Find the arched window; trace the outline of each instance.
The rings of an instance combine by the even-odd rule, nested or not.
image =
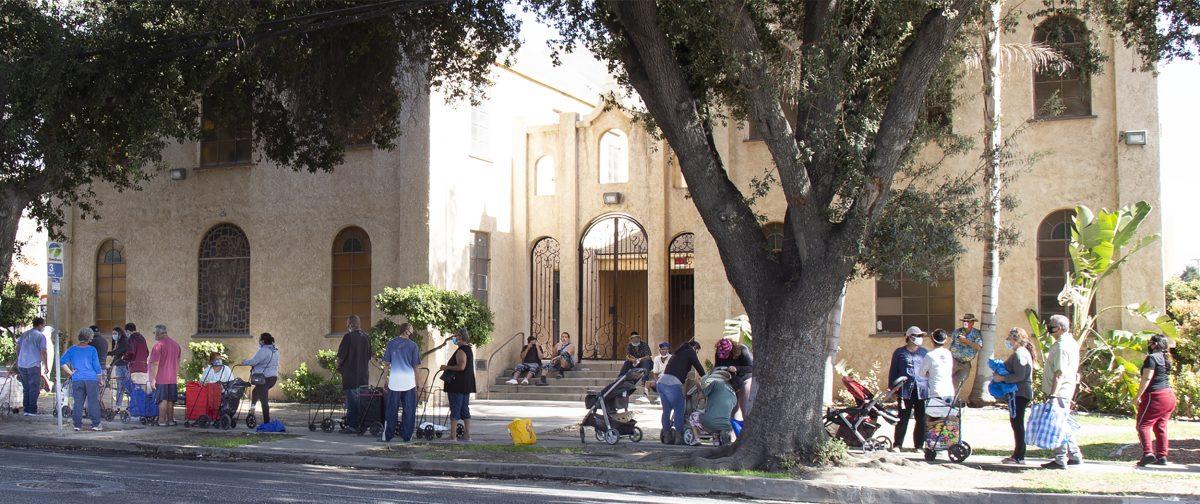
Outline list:
[[[216,226],[207,232],[201,243],[199,252],[198,311],[198,332],[212,334],[248,334],[250,309],[250,246],[245,233],[235,225],[224,223]]]
[[[624,132],[618,129],[612,129],[605,132],[601,137],[599,145],[599,165],[600,171],[599,180],[601,184],[622,183],[627,183],[629,179],[628,141],[627,136]]]
[[[784,243],[784,227],[783,223],[777,222],[771,222],[763,225],[763,232],[766,238],[768,245],[768,249],[774,254],[779,254],[782,252]]]
[[[1085,69],[1080,68],[1080,64],[1073,64],[1068,68],[1050,67],[1034,71],[1033,76],[1035,116],[1040,118],[1091,116],[1090,80]],[[1073,62],[1082,61],[1088,46],[1088,31],[1083,22],[1071,16],[1057,15],[1043,21],[1034,29],[1033,42],[1053,48]]]
[[[123,326],[125,322],[127,293],[126,286],[126,274],[127,266],[122,244],[118,240],[108,239],[103,242],[99,248],[96,257],[95,294],[95,323],[103,331],[108,331],[117,326]]]
[[[371,245],[369,237],[365,231],[357,227],[349,227],[339,232],[334,241],[332,251],[331,333],[339,333],[345,330],[347,316],[359,315],[363,328],[371,327],[372,298],[371,281]]]
[[[1065,311],[1064,307],[1060,306],[1057,297],[1065,285],[1067,274],[1071,272],[1072,266],[1068,249],[1071,237],[1072,221],[1074,214],[1073,210],[1059,210],[1048,215],[1040,224],[1037,233],[1038,289],[1038,312],[1044,317]]]
[[[538,159],[535,165],[535,195],[541,196],[554,195],[556,191],[556,168],[553,156],[546,155]]]

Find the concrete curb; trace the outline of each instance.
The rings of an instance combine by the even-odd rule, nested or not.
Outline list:
[[[265,462],[305,464],[405,472],[421,475],[476,477],[504,479],[540,479],[616,486],[656,492],[697,496],[719,495],[760,500],[851,503],[954,504],[966,501],[983,504],[1038,504],[1050,501],[1067,504],[1113,504],[1163,502],[1167,499],[1139,497],[994,492],[990,491],[931,491],[825,484],[794,480],[733,476],[723,476],[678,472],[599,467],[405,459],[381,457],[274,452],[241,448],[229,449],[77,438],[69,439],[0,434],[0,446],[16,448],[44,448],[69,451],[94,451],[113,454],[182,459],[232,459]],[[1200,500],[1182,499],[1168,501],[1200,504]]]

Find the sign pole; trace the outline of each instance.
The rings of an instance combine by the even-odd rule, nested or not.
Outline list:
[[[58,420],[58,432],[61,437],[63,433],[63,414],[62,403],[64,399],[62,388],[60,363],[62,351],[61,330],[60,331],[61,320],[59,309],[59,299],[61,292],[61,281],[64,276],[65,266],[63,262],[63,243],[51,240],[47,245],[47,270],[54,317],[54,323],[51,337],[55,346],[55,359],[53,363],[55,371],[55,385],[54,404],[55,414]]]

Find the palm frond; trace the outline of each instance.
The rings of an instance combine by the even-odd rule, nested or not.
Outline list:
[[[1015,64],[1021,64],[1029,67],[1034,71],[1055,71],[1062,72],[1070,69],[1072,65],[1065,55],[1052,47],[1041,43],[1003,43],[1000,49],[1000,61],[1001,67],[1006,69]],[[980,68],[983,58],[983,48],[978,45],[972,45],[967,52],[964,62],[968,69],[974,70]]]

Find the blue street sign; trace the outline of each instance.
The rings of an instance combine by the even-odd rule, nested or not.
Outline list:
[[[61,279],[64,275],[64,268],[62,263],[47,263],[48,271],[48,277],[52,279]]]

